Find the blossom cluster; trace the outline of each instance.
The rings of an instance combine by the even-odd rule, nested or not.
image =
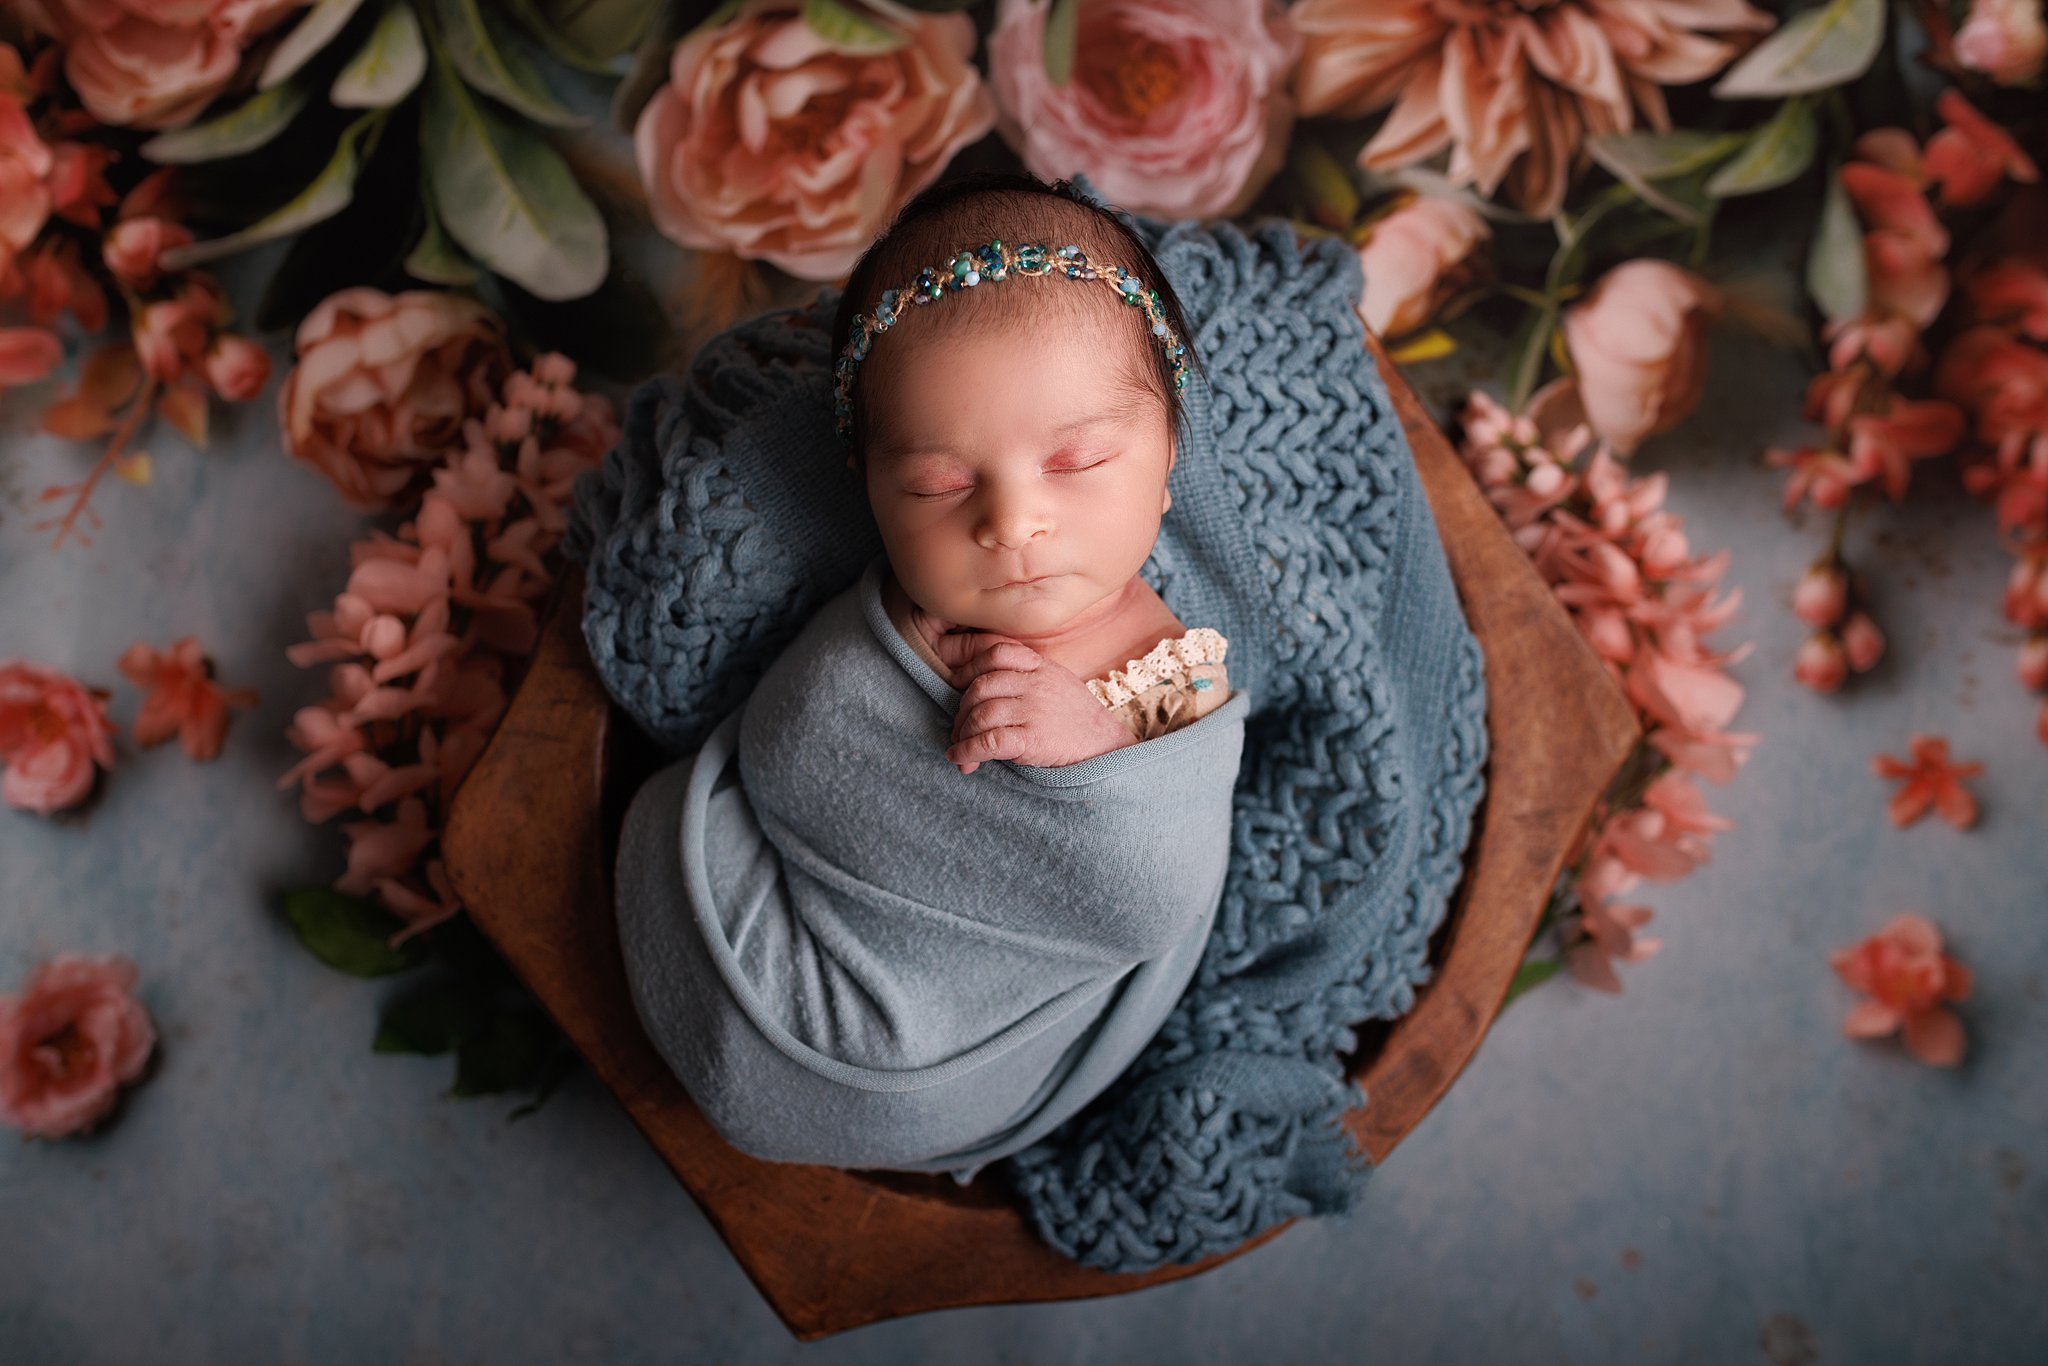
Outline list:
[[[1617,902],[1642,882],[1680,879],[1708,860],[1710,838],[1731,824],[1708,810],[1699,782],[1726,783],[1745,759],[1758,737],[1728,730],[1744,692],[1725,670],[1748,650],[1712,651],[1706,638],[1729,622],[1740,602],[1740,589],[1718,592],[1728,555],[1694,556],[1678,517],[1663,509],[1664,475],[1634,479],[1588,426],[1571,380],[1547,385],[1518,416],[1481,391],[1469,396],[1462,414],[1461,454],[1520,545],[1635,708],[1646,735],[1592,819],[1551,911],[1567,934],[1565,964],[1575,978],[1602,990],[1620,991],[1615,961],[1641,961],[1661,945],[1637,934],[1653,917],[1649,907]]]
[[[287,735],[305,757],[280,778],[280,788],[298,785],[303,816],[318,823],[351,811],[362,817],[342,826],[350,847],[337,890],[375,898],[407,923],[391,939],[394,946],[461,910],[438,853],[438,837],[452,794],[485,747],[507,701],[508,670],[536,646],[539,610],[556,580],[570,488],[578,474],[598,463],[618,438],[617,420],[608,398],[576,390],[574,362],[550,352],[506,377],[484,411],[462,417],[410,519],[392,535],[376,532],[351,548],[351,573],[331,608],[308,616],[311,639],[285,652],[300,667],[328,663],[330,696],[297,712]]]

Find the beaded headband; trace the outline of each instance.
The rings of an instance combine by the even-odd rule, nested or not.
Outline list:
[[[1039,276],[1060,272],[1068,279],[1107,281],[1127,304],[1142,309],[1172,365],[1175,390],[1185,389],[1189,373],[1184,344],[1168,323],[1160,295],[1123,267],[1105,263],[1091,264],[1078,246],[1065,245],[1055,251],[1040,242],[1012,247],[997,239],[959,253],[944,267],[922,269],[908,286],[883,291],[871,317],[863,313],[853,316],[849,339],[835,363],[836,387],[835,415],[839,436],[849,441],[853,435],[851,393],[857,366],[867,356],[873,338],[900,321],[906,292],[912,305],[921,306],[987,281],[1000,282],[1012,275]]]

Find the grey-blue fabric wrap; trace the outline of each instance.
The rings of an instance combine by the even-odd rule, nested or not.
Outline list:
[[[954,1173],[960,1179],[1040,1138],[1117,1079],[1176,1003],[1204,947],[1227,870],[1233,790],[1251,698],[1241,692],[1196,722],[1162,737],[1059,768],[996,762],[964,776],[943,755],[960,695],[905,643],[882,606],[880,555],[858,583],[819,610],[700,749],[644,784],[625,817],[617,862],[620,943],[637,1010],[656,1045],[718,1131],[741,1149],[770,1160]]]
[[[1482,789],[1486,744],[1481,654],[1461,612],[1429,507],[1384,384],[1364,347],[1358,257],[1337,239],[1300,240],[1287,222],[1172,224],[1125,216],[1154,250],[1181,299],[1205,373],[1186,389],[1188,420],[1160,538],[1141,573],[1183,622],[1214,626],[1230,640],[1229,678],[1254,698],[1233,802],[1228,873],[1206,945],[1191,982],[1148,1044],[1110,1088],[1042,1140],[995,1164],[1048,1244],[1091,1267],[1127,1272],[1209,1257],[1290,1218],[1348,1211],[1371,1171],[1340,1118],[1369,1099],[1345,1072],[1361,1024],[1402,1016],[1429,975],[1428,941],[1442,920]],[[597,667],[616,702],[658,742],[678,752],[698,748],[820,606],[856,582],[881,546],[860,484],[833,432],[830,328],[838,293],[827,286],[810,305],[745,321],[705,344],[686,376],[649,379],[632,396],[620,445],[578,485],[569,548],[587,567],[584,631]],[[995,285],[1067,289],[1059,279]]]

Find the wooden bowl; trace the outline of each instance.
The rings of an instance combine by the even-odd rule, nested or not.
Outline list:
[[[797,1337],[807,1340],[897,1316],[950,1307],[1108,1296],[1198,1274],[1280,1234],[1283,1224],[1222,1255],[1137,1275],[1086,1269],[1042,1243],[1019,1206],[995,1182],[766,1162],[733,1149],[712,1129],[646,1037],[631,1002],[616,935],[610,880],[612,843],[625,802],[655,761],[609,704],[580,636],[580,580],[572,580],[549,618],[539,650],[493,741],[457,794],[442,842],[448,869],[460,898],[685,1185],[770,1304]],[[1346,1120],[1377,1165],[1437,1102],[1479,1046],[1522,960],[1569,846],[1640,734],[1630,707],[1493,512],[1376,339],[1369,343],[1407,432],[1471,626],[1483,645],[1488,686],[1489,782],[1455,898],[1431,945],[1434,974],[1403,1018],[1364,1027],[1350,1068],[1370,1100]]]

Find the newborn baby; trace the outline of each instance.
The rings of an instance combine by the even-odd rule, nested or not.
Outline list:
[[[1107,211],[1028,176],[983,177],[937,185],[908,204],[849,277],[835,331],[839,422],[884,547],[856,585],[823,606],[698,751],[651,778],[628,810],[617,862],[621,942],[636,1007],[655,1044],[717,1130],[738,1148],[774,1160],[972,1175],[1043,1136],[1113,1082],[1155,1032],[1196,969],[1222,892],[1248,696],[1229,687],[1222,634],[1182,622],[1141,576],[1167,509],[1190,352],[1179,306],[1149,251]]]

